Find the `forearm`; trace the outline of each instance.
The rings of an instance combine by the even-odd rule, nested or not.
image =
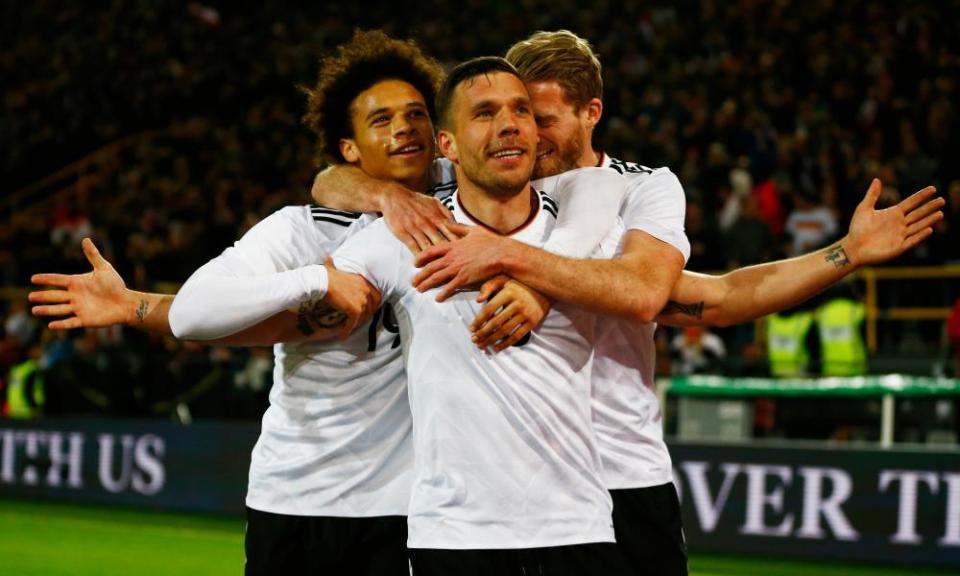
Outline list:
[[[649,321],[664,307],[672,283],[658,287],[652,277],[643,274],[644,266],[638,264],[635,258],[596,259],[582,260],[563,257],[511,240],[500,261],[503,272],[552,299],[585,308],[594,312],[632,318],[641,321]]]
[[[728,326],[749,321],[771,313],[791,308],[817,294],[857,269],[844,247],[845,239],[826,248],[795,258],[742,268],[720,276],[714,276],[684,272],[678,281],[666,309],[656,318],[662,323],[679,326],[690,325]]]
[[[125,296],[126,320],[124,325],[153,332],[172,334],[169,321],[170,308],[175,296],[170,294],[148,293],[129,290]]]
[[[367,213],[382,212],[382,203],[391,183],[371,177],[355,166],[342,164],[328,167],[319,173],[315,178],[311,192],[314,201],[326,207],[353,212],[363,212]]]
[[[266,320],[283,311],[297,306],[306,301],[320,300],[325,295],[327,277],[325,268],[320,265],[312,265],[292,270],[263,275],[238,277],[220,273],[217,268],[207,265],[196,272],[183,286],[170,307],[170,326],[174,335],[180,339],[209,340],[225,338]]]

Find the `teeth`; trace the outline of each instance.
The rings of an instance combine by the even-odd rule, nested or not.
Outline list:
[[[396,153],[404,153],[418,151],[422,149],[422,147],[418,145],[409,145],[401,148],[396,151]]]
[[[492,155],[496,158],[514,157],[521,155],[522,152],[518,150],[504,150],[495,153]]]

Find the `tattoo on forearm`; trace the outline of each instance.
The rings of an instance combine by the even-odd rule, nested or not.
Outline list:
[[[704,305],[704,301],[701,301],[693,303],[682,303],[670,300],[666,304],[660,313],[664,315],[676,313],[693,317],[697,319],[701,319],[703,314]]]
[[[338,310],[323,301],[305,301],[300,304],[297,315],[297,328],[303,335],[308,336],[312,335],[317,329],[327,329],[340,327],[347,321],[347,315],[343,312]]]
[[[838,244],[837,245],[829,248],[825,255],[825,261],[832,263],[837,269],[849,265],[850,261],[842,245]]]
[[[147,314],[149,310],[149,305],[147,299],[141,299],[137,307],[135,314],[139,323],[143,323]]]

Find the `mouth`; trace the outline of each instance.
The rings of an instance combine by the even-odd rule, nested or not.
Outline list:
[[[526,154],[526,152],[523,148],[515,147],[504,147],[489,153],[490,157],[500,160],[509,160],[518,158]]]
[[[554,150],[550,149],[545,149],[547,150],[538,151],[536,158],[537,161],[540,161],[545,158],[553,154]]]
[[[425,146],[423,144],[415,143],[411,143],[402,146],[388,153],[392,156],[413,156],[425,150]]]

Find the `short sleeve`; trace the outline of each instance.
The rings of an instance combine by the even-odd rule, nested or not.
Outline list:
[[[621,217],[626,230],[640,230],[676,248],[683,256],[685,262],[690,257],[690,244],[685,234],[684,226],[686,203],[683,189],[677,177],[668,168],[661,168],[654,171],[645,178],[635,180],[629,183],[621,212]]]

